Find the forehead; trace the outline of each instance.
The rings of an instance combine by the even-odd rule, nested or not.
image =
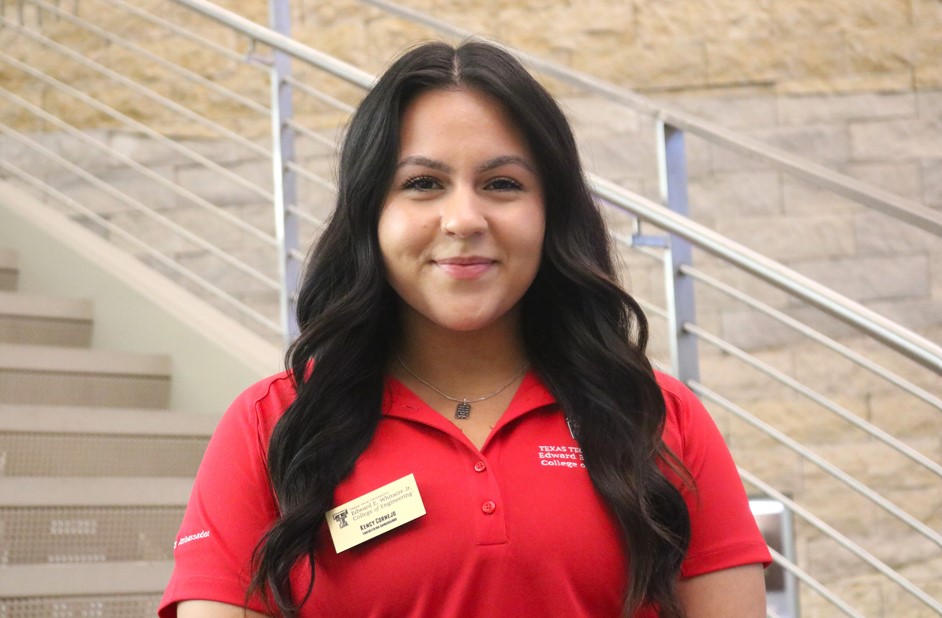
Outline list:
[[[530,151],[525,136],[504,105],[496,98],[479,90],[463,88],[429,90],[417,95],[404,110],[400,126],[400,156],[406,156],[416,154],[433,155],[435,151],[448,151],[491,150],[496,154],[505,151],[530,158]]]

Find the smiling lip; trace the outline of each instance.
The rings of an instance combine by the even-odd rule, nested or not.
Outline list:
[[[476,256],[470,257],[462,257],[444,258],[433,262],[446,274],[455,279],[474,279],[479,277],[486,273],[496,262],[495,260]]]

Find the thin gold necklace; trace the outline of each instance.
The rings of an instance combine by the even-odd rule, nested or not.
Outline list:
[[[457,403],[455,411],[454,418],[460,420],[466,420],[470,417],[471,409],[471,404],[483,401],[491,398],[499,394],[525,373],[528,367],[528,362],[524,363],[511,379],[494,392],[485,396],[473,399],[453,397],[445,393],[418,375],[406,365],[399,354],[397,352],[396,357],[400,365],[411,375],[416,379],[446,399]]]

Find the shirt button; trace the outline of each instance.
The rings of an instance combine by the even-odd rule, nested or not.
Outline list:
[[[492,501],[487,501],[482,504],[481,510],[486,514],[492,514],[496,509],[496,504]]]
[[[475,471],[480,473],[481,472],[485,471],[487,467],[484,461],[477,461],[474,465],[473,467]]]

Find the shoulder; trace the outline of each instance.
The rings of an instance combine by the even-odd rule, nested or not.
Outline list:
[[[660,371],[655,371],[655,377],[662,392],[667,412],[668,420],[683,423],[689,420],[692,415],[697,415],[705,411],[702,405],[693,392],[680,380],[670,375]]]
[[[666,400],[668,398],[678,399],[684,397],[691,390],[678,379],[671,375],[658,370],[654,370],[654,375],[659,386],[664,394]],[[669,404],[671,402],[665,402]]]
[[[260,380],[247,388],[236,398],[233,404],[258,410],[266,414],[277,414],[293,402],[296,395],[294,376],[288,371],[283,371]]]
[[[684,453],[690,450],[691,444],[706,435],[717,433],[715,424],[709,413],[693,392],[682,382],[676,378],[660,371],[655,371],[655,376],[661,389],[665,404],[666,412],[663,438],[666,444],[677,453]]]
[[[267,440],[278,421],[295,398],[295,383],[291,373],[286,371],[265,378],[251,385],[236,397],[223,416],[216,430],[216,434],[224,435],[241,434],[255,434],[263,444],[267,444]]]

